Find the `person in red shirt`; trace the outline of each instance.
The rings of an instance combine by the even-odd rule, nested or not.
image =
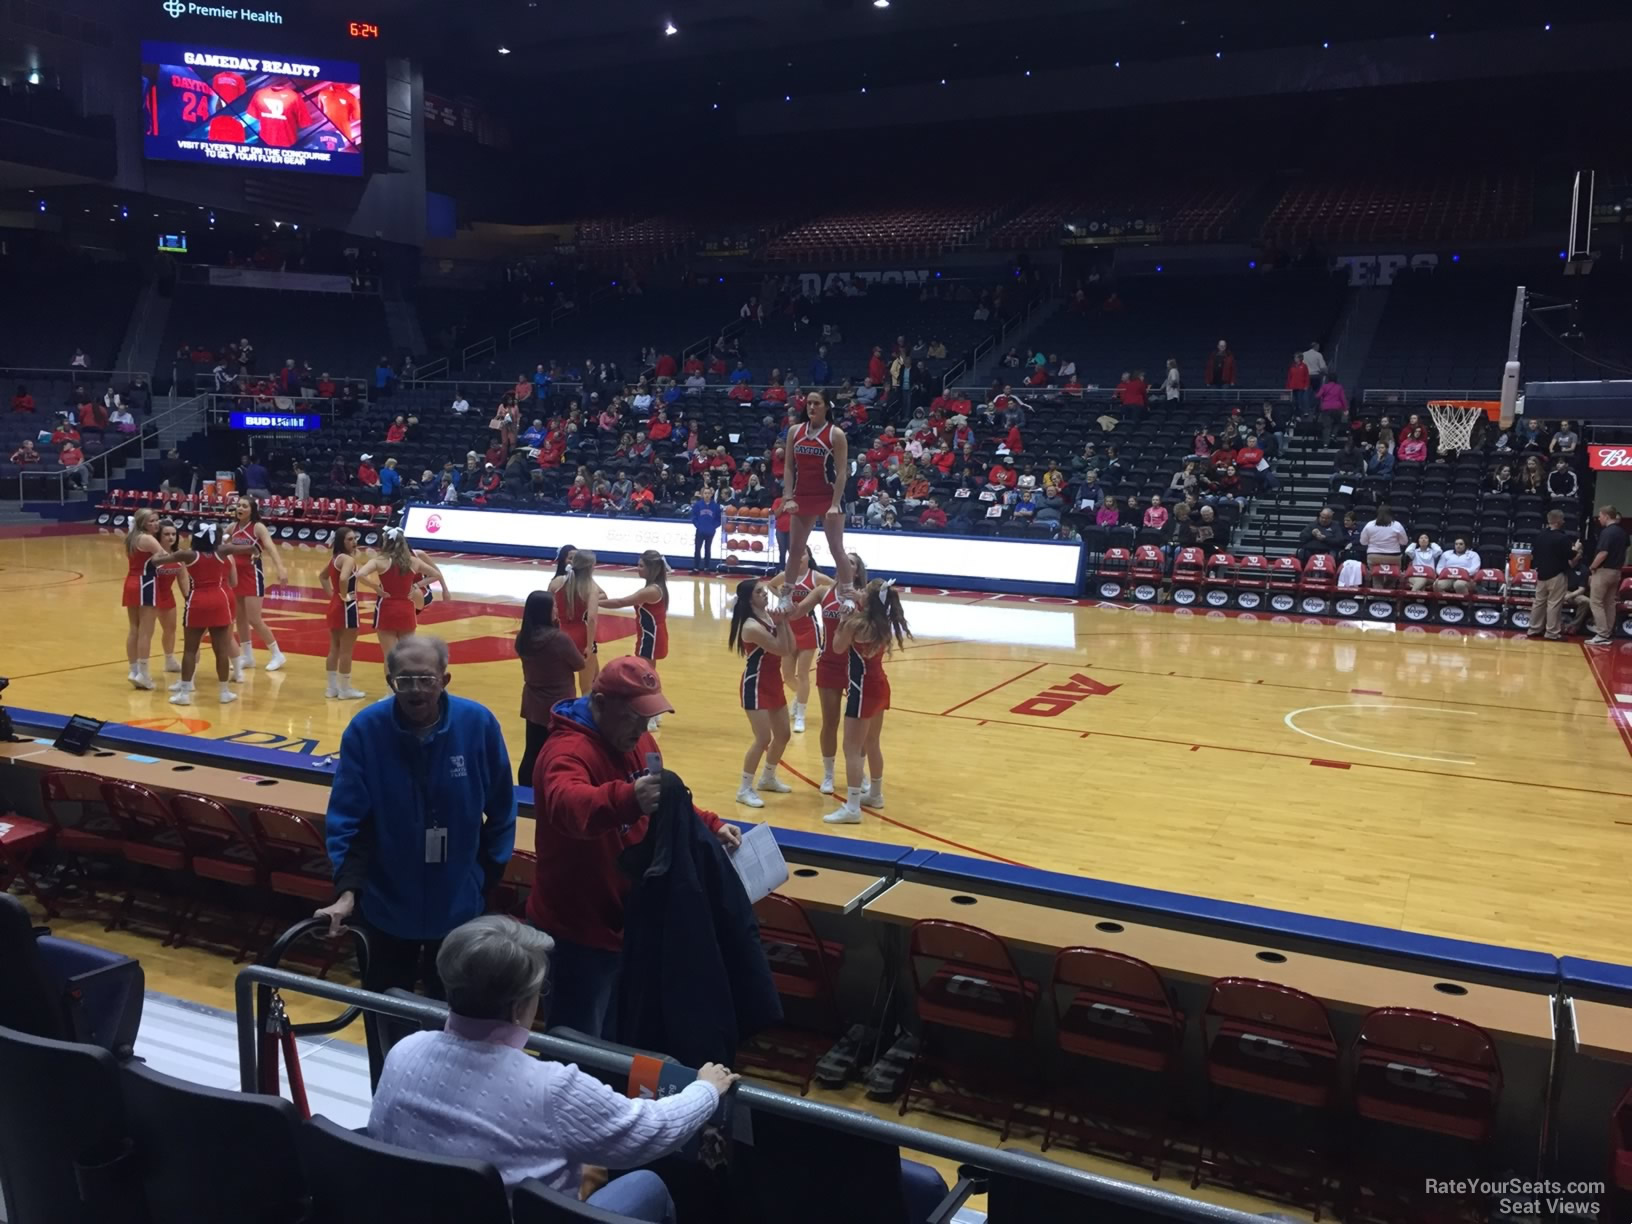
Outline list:
[[[705,366],[700,357],[694,355],[686,360],[682,368],[685,375],[689,376],[693,374],[703,374],[705,371]]]
[[[873,464],[869,462],[864,464],[862,470],[857,479],[857,500],[864,500],[869,499],[877,493],[879,484]]]
[[[718,472],[735,473],[737,466],[734,459],[730,456],[723,446],[716,448],[707,461],[707,471]]]
[[[1005,444],[1008,450],[1014,454],[1021,454],[1025,450],[1019,426],[1015,425],[1010,428],[1005,439]]]
[[[1264,459],[1264,451],[1258,446],[1256,437],[1249,437],[1246,445],[1236,452],[1234,461],[1239,471],[1255,472],[1259,463]]]
[[[398,415],[386,431],[386,440],[388,444],[400,444],[406,440],[407,430],[405,417]]]
[[[730,370],[722,355],[716,354],[711,359],[707,368],[707,375],[715,377],[726,377]]]
[[[779,444],[772,449],[771,460],[771,474],[775,481],[781,481],[785,472],[786,459],[785,454],[785,445]]]
[[[1063,386],[1062,391],[1067,395],[1075,397],[1080,397],[1083,389],[1082,385],[1074,373]]]
[[[360,460],[357,475],[358,482],[365,487],[372,488],[379,486],[379,476],[370,454],[362,454]]]
[[[882,355],[882,350],[880,346],[874,346],[868,364],[868,382],[875,386],[883,386],[888,376],[888,367]]]
[[[51,436],[51,445],[59,447],[70,442],[76,444],[81,441],[81,435],[71,420],[64,414],[63,418],[56,427]]]
[[[659,409],[655,419],[651,423],[648,430],[648,437],[651,442],[667,441],[673,433],[673,427],[667,417],[665,410]]]
[[[76,442],[69,442],[60,449],[59,462],[62,468],[76,475],[77,486],[82,489],[86,487],[87,473],[83,452]]]
[[[489,465],[500,466],[504,463],[507,457],[506,450],[501,440],[496,436],[484,455],[484,462]]]
[[[570,509],[576,512],[583,512],[589,509],[592,498],[592,492],[586,478],[581,475],[575,477],[567,496],[567,501]]]
[[[19,385],[14,392],[11,405],[13,413],[34,413],[36,409],[35,399],[28,392],[25,386]]]
[[[995,464],[990,470],[988,476],[988,483],[998,488],[1007,489],[1014,488],[1018,481],[1018,474],[1013,467],[1014,461],[1012,455],[1004,457],[1001,463]]]
[[[1230,442],[1227,440],[1211,453],[1208,459],[1208,468],[1212,471],[1218,471],[1236,462],[1237,458],[1237,453]]]
[[[322,398],[331,399],[336,395],[336,385],[326,371],[319,376],[316,386],[318,396]]]
[[[24,466],[41,462],[42,457],[35,447],[33,439],[25,439],[17,450],[10,455],[10,462],[14,464]]]
[[[943,477],[949,476],[954,466],[955,458],[950,448],[943,443],[936,450],[930,460],[931,463]]]
[[[560,437],[553,435],[546,439],[544,445],[540,448],[537,460],[538,466],[542,468],[559,466],[563,460],[565,452],[565,440]]]
[[[108,423],[108,415],[104,405],[97,399],[86,399],[79,404],[79,424],[82,429],[104,430]]]
[[[788,394],[785,388],[779,384],[774,384],[766,388],[761,400],[785,405],[788,401]]]
[[[1046,368],[1038,365],[1025,380],[1027,385],[1034,387],[1043,387],[1047,385],[1049,380]]]
[[[641,477],[629,497],[630,511],[637,514],[650,515],[656,497],[646,478]]]
[[[659,378],[673,378],[677,371],[677,361],[672,355],[665,353],[658,356],[654,364],[655,376]]]
[[[869,420],[869,410],[865,401],[858,399],[851,402],[849,411],[852,417],[858,425],[866,425]]]
[[[947,524],[947,517],[944,511],[939,508],[937,500],[930,496],[919,516],[919,527],[929,530],[935,530],[944,529]]]
[[[751,403],[754,399],[754,391],[745,383],[735,383],[728,393],[729,398],[738,403]]]
[[[1288,390],[1292,391],[1295,411],[1300,418],[1308,413],[1309,401],[1310,373],[1301,352],[1295,352],[1288,370],[1285,385]]]

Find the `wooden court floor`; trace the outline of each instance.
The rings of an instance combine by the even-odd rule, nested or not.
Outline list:
[[[905,605],[916,639],[888,663],[895,703],[884,729],[886,808],[843,833],[1223,899],[1562,954],[1623,960],[1632,909],[1624,868],[1632,837],[1632,736],[1619,707],[1632,711],[1632,643],[1594,651],[1462,631],[1175,613],[1023,598],[912,592]],[[128,686],[118,599],[126,564],[118,536],[77,534],[0,540],[0,674],[13,678],[6,703],[300,752],[330,753],[358,704],[324,700],[322,601],[316,581],[327,550],[294,549],[290,584],[270,593],[267,615],[292,661],[283,673],[252,672],[236,705],[218,707],[209,683],[189,710]],[[733,802],[748,730],[735,696],[740,664],[724,645],[730,582],[674,576],[664,687],[677,708],[659,733],[666,757],[702,802],[731,817],[751,815]],[[457,557],[441,560],[455,599],[434,605],[421,627],[450,641],[455,692],[485,701],[502,719],[513,754],[520,752],[519,669],[510,648],[522,601],[552,570],[519,561]],[[769,797],[760,816],[784,827],[818,831],[833,802],[815,790],[821,769],[814,714],[782,765],[793,794]],[[385,694],[377,646],[365,632],[354,680],[373,697]],[[634,621],[613,613],[602,621],[602,656],[626,652]],[[637,585],[628,572],[607,571],[601,585],[614,597]]]

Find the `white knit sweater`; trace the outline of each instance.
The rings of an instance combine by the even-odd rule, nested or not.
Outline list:
[[[386,1060],[372,1104],[368,1134],[381,1141],[435,1155],[483,1160],[497,1166],[507,1187],[534,1176],[563,1193],[577,1193],[583,1164],[628,1170],[678,1149],[710,1119],[719,1103],[714,1087],[700,1081],[671,1096],[655,1100],[628,1099],[576,1067],[537,1059],[522,1050],[527,1031],[509,1024],[484,1024],[453,1015],[445,1032],[415,1033],[394,1046]]]

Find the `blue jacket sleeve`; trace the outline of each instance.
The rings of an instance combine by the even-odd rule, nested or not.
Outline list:
[[[360,891],[367,872],[368,848],[372,840],[367,830],[371,822],[371,804],[364,776],[367,752],[360,732],[353,723],[342,736],[340,759],[332,787],[325,819],[326,847],[334,873],[337,893],[349,890]]]
[[[514,791],[513,772],[499,722],[489,713],[485,734],[487,742],[487,793],[484,808],[485,817],[480,838],[480,858],[489,887],[496,882],[513,853],[516,824],[516,801]]]

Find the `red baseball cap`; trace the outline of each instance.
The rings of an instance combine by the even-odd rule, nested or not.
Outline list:
[[[592,691],[617,700],[627,701],[638,715],[648,718],[675,710],[661,691],[658,675],[649,662],[637,656],[623,656],[607,664],[602,668],[592,686]]]

